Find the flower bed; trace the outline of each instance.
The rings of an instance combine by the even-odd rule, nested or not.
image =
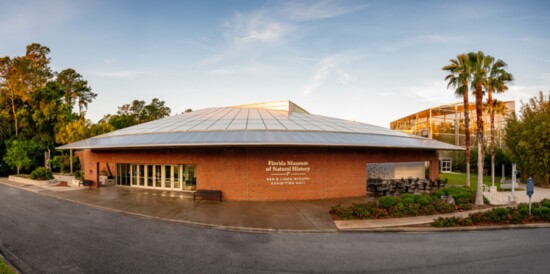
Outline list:
[[[492,225],[515,224],[537,223],[542,222],[550,222],[550,200],[545,199],[539,203],[532,203],[532,215],[528,215],[528,204],[520,204],[517,208],[513,207],[501,208],[496,208],[490,211],[473,213],[465,218],[450,217],[446,218],[441,217],[435,220],[431,226],[440,227],[471,226],[474,225]]]
[[[427,194],[420,195],[404,194],[400,197],[384,196],[380,198],[378,202],[370,202],[359,204],[353,204],[350,206],[337,205],[331,208],[330,212],[335,218],[344,220],[359,219],[373,219],[398,217],[421,216],[448,213],[452,213],[457,211],[470,210],[474,208],[475,196],[475,192],[469,189],[463,188],[453,188],[439,190],[429,195]],[[449,204],[446,199],[441,199],[442,196],[452,196],[456,204]]]

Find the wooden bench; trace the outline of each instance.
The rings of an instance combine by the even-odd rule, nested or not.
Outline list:
[[[89,180],[81,180],[79,183],[79,187],[80,185],[84,186],[88,186],[91,190],[91,188],[93,185],[93,181]]]
[[[221,190],[196,190],[196,191],[193,196],[194,202],[197,198],[201,198],[207,200],[219,200],[221,203],[222,199],[222,194]]]

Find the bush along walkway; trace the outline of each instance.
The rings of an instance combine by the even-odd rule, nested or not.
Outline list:
[[[546,199],[538,203],[532,203],[532,215],[529,215],[528,204],[523,203],[518,205],[518,207],[495,208],[489,211],[472,213],[467,216],[469,217],[441,217],[433,221],[432,226],[437,227],[477,226],[507,225],[550,222],[550,200]]]
[[[400,197],[384,196],[380,198],[378,202],[369,202],[361,204],[353,204],[350,206],[337,205],[331,208],[330,212],[335,220],[356,220],[383,219],[400,217],[427,216],[439,214],[453,213],[459,211],[465,211],[480,208],[474,205],[475,199],[475,192],[471,189],[451,187],[436,191],[430,195],[426,194],[420,195],[404,194]]]

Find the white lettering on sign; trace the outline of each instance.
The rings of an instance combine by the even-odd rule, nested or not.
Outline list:
[[[311,167],[309,167],[309,162],[305,161],[271,161],[271,160],[267,162],[266,172],[270,175],[265,180],[272,185],[303,185],[311,179],[307,174],[311,171]]]

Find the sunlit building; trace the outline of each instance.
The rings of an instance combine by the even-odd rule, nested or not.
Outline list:
[[[298,200],[334,198],[366,195],[368,171],[379,176],[407,176],[424,177],[425,163],[429,163],[428,178],[435,179],[438,175],[438,150],[463,150],[460,147],[426,138],[367,124],[312,114],[290,101],[209,108],[173,116],[119,130],[63,146],[58,149],[77,150],[86,179],[94,182],[94,186],[98,186],[100,172],[105,171],[115,177],[118,187],[130,187],[177,191],[222,190],[224,200]],[[383,163],[393,163],[389,168]]]
[[[465,136],[464,107],[463,103],[453,103],[455,104],[443,105],[425,109],[396,120],[390,123],[390,129],[404,132],[410,134],[424,137],[460,146],[465,146]],[[494,122],[495,130],[495,143],[500,148],[503,144],[503,135],[506,124],[506,118],[515,111],[515,101],[504,101],[496,105]],[[469,108],[470,125],[469,123],[471,141],[472,146],[476,143],[476,112],[475,103],[470,103]],[[490,118],[487,109],[484,109],[483,116],[485,141],[490,141]],[[450,170],[451,165],[449,157],[442,153],[441,171],[445,172]]]

